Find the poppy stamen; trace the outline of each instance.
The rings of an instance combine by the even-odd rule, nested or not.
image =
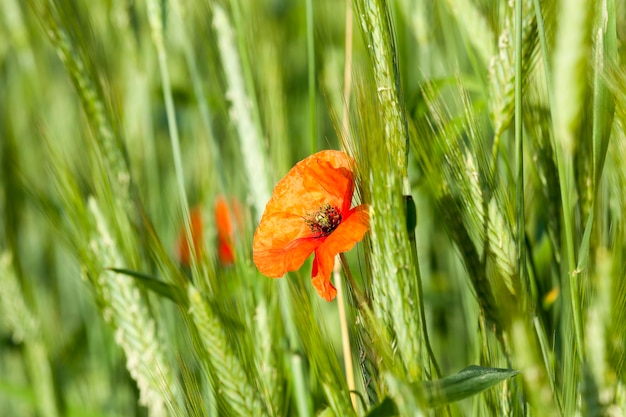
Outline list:
[[[327,236],[333,232],[341,222],[342,218],[340,211],[335,207],[331,206],[328,202],[322,206],[313,214],[308,215],[308,218],[305,218],[305,222],[312,232],[318,236],[316,237],[322,237]]]

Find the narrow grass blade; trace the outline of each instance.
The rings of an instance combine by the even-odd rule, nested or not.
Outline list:
[[[458,373],[439,380],[407,384],[388,374],[387,379],[390,389],[390,397],[385,398],[379,405],[371,410],[368,416],[421,415],[418,398],[423,398],[429,407],[438,407],[476,395],[500,383],[517,375],[519,371],[507,369],[483,367],[473,365],[462,370]]]
[[[135,278],[147,288],[156,294],[169,299],[183,308],[188,307],[188,301],[183,291],[173,285],[164,282],[144,273],[122,268],[107,268],[110,270],[117,273],[126,275]]]

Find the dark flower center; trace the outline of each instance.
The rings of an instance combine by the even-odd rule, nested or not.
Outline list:
[[[317,237],[327,236],[334,231],[341,222],[342,218],[341,214],[337,208],[327,203],[322,206],[313,214],[308,215],[305,219],[306,224],[314,234],[318,235]]]

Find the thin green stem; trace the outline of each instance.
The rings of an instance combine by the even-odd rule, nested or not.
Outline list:
[[[351,1],[347,0],[346,2],[345,43],[345,53],[344,76],[344,102],[342,120],[343,135],[348,135],[349,121],[351,86],[352,60],[352,44],[353,22],[353,11]]]
[[[344,288],[340,273],[341,264],[340,259],[336,259],[333,271],[334,282],[337,289],[337,301],[341,332],[342,347],[347,386],[349,391],[352,405],[355,411],[358,411],[357,397],[355,393],[356,389],[352,356],[352,352],[349,333],[345,304]]]
[[[152,29],[153,39],[157,52],[162,85],[168,123],[169,134],[175,173],[178,195],[179,193],[180,206],[187,238],[187,242],[193,242],[187,196],[184,183],[184,175],[180,147],[180,143],[173,99],[172,91],[167,63],[167,57],[162,35],[162,27],[160,6],[156,0],[149,1],[148,11],[150,24]],[[195,264],[196,255],[194,245],[189,245],[192,252],[192,265]]]
[[[523,294],[529,294],[529,285],[526,271],[525,246],[525,214],[524,187],[524,151],[522,121],[522,113],[523,109],[522,96],[523,81],[522,64],[522,47],[523,39],[522,28],[523,24],[522,19],[522,0],[516,0],[515,7],[515,114],[515,125],[514,123],[515,134],[517,174],[516,189],[517,213],[517,240],[519,276],[522,284]],[[522,301],[524,305],[524,310],[527,309],[528,298],[526,297]]]
[[[417,288],[419,301],[418,303],[420,311],[421,321],[424,338],[424,342],[426,346],[431,363],[438,378],[442,378],[442,374],[435,356],[430,342],[427,323],[425,313],[424,302],[423,287],[421,277],[419,270],[419,262],[417,252],[416,240],[414,230],[413,232],[409,231],[409,240],[411,244],[411,253],[413,258],[416,275]]]
[[[217,178],[222,192],[225,188],[224,183],[222,161],[220,157],[213,126],[211,119],[211,112],[207,103],[208,101],[202,85],[202,78],[198,69],[198,64],[186,29],[184,25],[180,2],[171,2],[181,28],[182,35],[184,38],[184,42],[182,42],[184,55],[186,60],[192,86],[198,107],[200,118],[204,126],[204,132],[209,140],[207,141],[210,154],[210,158],[213,170]]]
[[[307,387],[302,370],[303,366],[301,356],[298,354],[291,354],[291,365],[292,375],[294,379],[294,385],[297,409],[298,409],[298,416],[303,417],[307,417],[311,416],[309,400],[310,396],[310,391]]]
[[[359,288],[354,279],[352,275],[346,258],[344,253],[340,253],[339,256],[344,272],[350,284],[352,290],[357,300],[359,306],[367,303],[367,299]]]
[[[316,117],[315,82],[315,56],[314,33],[314,21],[313,0],[306,0],[306,17],[307,39],[308,80],[309,115],[310,131],[310,153],[312,154],[317,151],[316,131]]]

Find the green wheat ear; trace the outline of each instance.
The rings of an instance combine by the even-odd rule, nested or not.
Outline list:
[[[489,89],[491,100],[489,100],[490,114],[495,131],[494,147],[499,147],[500,139],[504,132],[510,125],[514,118],[515,68],[514,17],[514,6],[508,2],[505,8],[504,26],[499,35],[497,52],[490,58],[489,71]],[[523,7],[525,12],[522,24],[522,59],[523,73],[526,77],[523,81],[523,86],[529,83],[528,77],[529,69],[535,64],[538,44],[538,33],[536,27],[536,16],[532,11],[533,6],[531,0],[524,0]],[[498,153],[499,149],[494,149],[492,153]]]
[[[204,358],[207,369],[212,378],[212,382],[218,393],[218,403],[224,412],[233,413],[237,415],[263,416],[268,415],[264,406],[258,397],[258,393],[249,382],[240,362],[232,352],[221,322],[217,318],[211,307],[203,298],[197,289],[190,285],[188,292],[190,303],[190,314],[197,329],[203,352],[207,352]]]
[[[109,265],[123,265],[127,263],[119,252],[110,228],[95,199],[91,197],[88,202],[88,208],[93,228],[90,235],[90,256],[93,264],[88,266],[88,273],[99,297],[103,316],[115,332],[115,340],[124,350],[127,360],[127,367],[131,375],[137,382],[140,392],[140,403],[148,408],[153,416],[166,416],[169,410],[179,408],[177,386],[173,371],[167,361],[164,346],[160,340],[157,324],[149,312],[147,303],[132,278],[103,269]]]
[[[31,5],[71,78],[90,126],[93,134],[90,139],[95,142],[91,145],[98,150],[110,179],[112,192],[117,194],[123,201],[126,208],[131,207],[130,200],[130,177],[127,158],[111,104],[112,98],[107,95],[107,91],[101,83],[104,79],[97,66],[97,59],[94,46],[87,42],[91,39],[80,37],[76,32],[76,26],[89,24],[81,20],[81,8],[74,9],[46,2],[33,1]]]
[[[499,303],[494,285],[494,277],[499,281],[503,277],[507,278],[509,291],[515,293],[515,270],[512,266],[513,244],[510,223],[506,217],[502,221],[502,200],[488,179],[490,175],[485,129],[478,114],[468,100],[468,94],[457,81],[457,85],[450,89],[457,99],[446,101],[448,88],[430,83],[423,87],[423,96],[427,110],[415,119],[416,135],[412,136],[412,148],[425,179],[425,186],[432,195],[443,220],[443,225],[457,246],[467,271],[474,292],[487,320],[496,325],[500,332],[506,326]],[[489,270],[497,273],[489,273],[487,267],[492,264],[496,267]]]
[[[386,2],[375,0],[354,2],[370,57],[368,73],[372,75],[372,82],[367,78],[357,81],[354,146],[370,214],[369,261],[371,272],[370,284],[373,309],[380,319],[388,326],[398,350],[399,358],[410,380],[422,378],[422,342],[420,322],[420,311],[415,304],[419,297],[416,279],[418,271],[413,261],[406,223],[406,216],[403,195],[409,193],[407,156],[408,152],[408,127],[404,106],[391,17]]]

